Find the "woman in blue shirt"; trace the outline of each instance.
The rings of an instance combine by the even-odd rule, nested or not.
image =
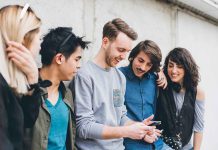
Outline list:
[[[145,40],[140,42],[130,53],[129,58],[130,63],[128,66],[120,68],[126,78],[126,84],[125,103],[127,110],[127,116],[135,121],[142,121],[146,118],[155,113],[157,94],[158,85],[165,88],[167,84],[164,76],[160,74],[163,77],[158,78],[157,72],[160,72],[160,64],[162,57],[161,50],[155,42],[149,40]],[[155,142],[155,138],[150,137],[146,136],[141,140],[134,140],[127,138],[124,141],[124,145],[126,150],[136,150],[144,149],[149,150],[154,148],[160,150],[158,149],[162,149],[163,143],[160,139]],[[161,132],[158,129],[157,132]],[[150,141],[149,143],[144,141]]]

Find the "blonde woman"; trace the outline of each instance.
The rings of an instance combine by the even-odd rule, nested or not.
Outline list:
[[[24,7],[16,5],[10,5],[0,9],[0,61],[1,59],[0,68],[0,150],[22,150],[23,130],[24,127],[29,127],[33,126],[38,114],[39,108],[40,90],[38,84],[38,73],[37,66],[34,60],[33,56],[37,54],[40,48],[39,35],[41,21],[29,7],[28,4]]]

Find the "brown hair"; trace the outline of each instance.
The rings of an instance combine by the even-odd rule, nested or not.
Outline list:
[[[106,37],[108,37],[111,41],[115,40],[119,32],[123,32],[125,34],[130,38],[133,40],[136,40],[138,36],[136,32],[125,22],[121,19],[119,18],[115,18],[117,19],[113,19],[113,20],[106,23],[103,28],[103,38]]]
[[[150,72],[159,72],[160,70],[160,64],[162,57],[161,51],[158,45],[154,42],[150,40],[144,40],[146,41],[142,41],[135,46],[131,52],[128,59],[129,59],[131,66],[132,64],[132,63],[135,57],[137,57],[137,56],[140,52],[141,51],[142,51],[151,59],[152,67],[150,70]]]
[[[167,72],[167,69],[169,61],[170,60],[174,62],[179,65],[182,65],[185,71],[185,77],[184,75],[183,85],[186,89],[190,89],[195,88],[197,87],[199,80],[200,82],[200,77],[197,64],[196,63],[191,54],[187,49],[179,47],[177,47],[170,51],[168,55],[166,57],[164,64],[164,72],[167,78],[169,83],[171,82],[171,81]]]

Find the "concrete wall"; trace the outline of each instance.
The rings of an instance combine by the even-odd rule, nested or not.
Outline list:
[[[217,49],[218,39],[218,26],[215,26],[203,20],[199,19],[195,16],[189,15],[183,12],[178,12],[178,32],[177,37],[178,35],[177,44],[178,46],[182,46],[188,48],[191,52],[196,61],[200,68],[201,78],[200,86],[205,90],[206,96],[206,100],[205,123],[205,130],[204,135],[203,150],[213,150],[217,149],[216,139],[218,123],[216,117],[218,101],[215,93],[217,92],[218,75],[217,66],[217,54],[218,47]]]
[[[218,122],[215,116],[217,103],[215,94],[217,88],[215,87],[218,82],[218,72],[216,68],[216,59],[217,49],[216,45],[218,42],[218,26],[209,23],[204,19],[183,10],[178,9],[175,7],[165,3],[153,0],[72,0],[51,1],[43,0],[9,0],[11,1],[1,0],[0,3],[0,7],[9,4],[25,4],[25,2],[29,2],[32,7],[42,19],[43,23],[42,32],[45,33],[48,28],[60,26],[72,26],[75,33],[82,36],[86,36],[86,40],[93,41],[88,51],[85,51],[84,62],[93,57],[97,52],[101,44],[102,28],[106,22],[116,17],[119,17],[123,19],[139,33],[139,39],[134,43],[137,44],[140,40],[150,39],[158,43],[162,50],[164,58],[169,51],[176,46],[184,47],[190,50],[200,67],[201,79],[202,80],[200,84],[206,92],[207,99],[206,100],[205,128],[203,145],[202,149],[211,150],[216,149],[216,138]],[[127,62],[123,62],[121,65],[125,64]]]

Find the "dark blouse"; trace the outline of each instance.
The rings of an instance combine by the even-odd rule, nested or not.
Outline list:
[[[24,128],[29,128],[33,126],[38,116],[40,103],[41,99],[41,92],[40,88],[35,89],[32,95],[29,96],[25,95],[17,95],[10,86],[9,86],[4,78],[0,72],[0,150],[22,150],[23,148],[22,149],[23,136]]]

